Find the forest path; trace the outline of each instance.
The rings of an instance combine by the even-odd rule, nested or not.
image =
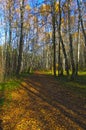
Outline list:
[[[0,124],[3,120],[2,127],[4,129],[0,129],[1,130],[85,130],[86,128],[86,114],[85,99],[79,97],[75,94],[66,88],[60,85],[60,84],[53,76],[36,73],[37,74],[35,74],[28,76],[30,77],[24,78],[24,80],[21,84],[20,88],[18,88],[14,91],[12,91],[10,96],[8,96],[8,93],[10,92],[5,93],[8,103],[3,106],[0,115]]]

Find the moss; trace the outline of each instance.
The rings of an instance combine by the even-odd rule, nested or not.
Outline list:
[[[3,106],[4,104],[5,99],[4,98],[0,98],[0,106]]]
[[[13,80],[11,79],[10,81],[2,83],[0,83],[0,106],[3,106],[4,105],[6,96],[10,97],[8,98],[11,99],[11,91],[15,90],[20,87],[20,85],[21,81],[16,79],[17,80]],[[7,92],[7,96],[6,94]],[[8,104],[8,101],[7,102]]]
[[[0,91],[8,90],[12,90],[18,88],[20,83],[20,81],[16,81],[18,80],[14,81],[16,80],[7,82],[3,83],[0,83]]]

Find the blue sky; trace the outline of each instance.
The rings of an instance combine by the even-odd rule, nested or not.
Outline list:
[[[28,0],[29,3],[32,8],[34,3],[35,5],[35,1],[37,4],[40,4],[44,2],[44,0]],[[33,4],[32,5],[32,3],[33,3]]]

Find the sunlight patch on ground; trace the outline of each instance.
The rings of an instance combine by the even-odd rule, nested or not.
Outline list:
[[[20,100],[21,99],[21,95],[20,94],[16,92],[12,92],[12,94],[11,95],[13,100]]]
[[[29,90],[37,94],[38,93],[39,93],[35,88],[31,87],[30,86]]]
[[[21,85],[26,86],[27,86],[27,83],[26,82],[22,82]]]
[[[23,118],[17,125],[16,130],[42,130],[39,128],[39,124],[37,120],[33,118],[32,119],[30,118],[31,119]]]
[[[28,91],[30,91],[36,94],[38,94],[40,92],[34,88],[31,83],[26,84],[28,83],[24,82],[22,82],[21,85],[26,88],[28,89]],[[37,84],[38,84],[38,83],[37,82]],[[27,87],[28,87],[29,88],[27,88]]]

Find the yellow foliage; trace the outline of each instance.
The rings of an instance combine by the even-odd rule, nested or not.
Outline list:
[[[62,18],[61,21],[61,23],[64,23],[64,18]]]
[[[74,32],[76,33],[73,33],[73,37],[76,38],[78,36],[78,32]]]
[[[32,10],[31,9],[30,5],[26,5],[25,9],[28,11]]]
[[[16,13],[20,13],[20,9],[16,9]]]
[[[50,11],[51,8],[50,5],[46,5],[46,10]]]
[[[56,2],[55,7],[55,12],[58,12],[59,10],[59,2]]]
[[[37,22],[37,18],[38,17],[34,16],[34,22]]]
[[[46,4],[43,4],[40,9],[41,14],[44,15],[46,14],[47,16],[51,8],[50,5]]]

